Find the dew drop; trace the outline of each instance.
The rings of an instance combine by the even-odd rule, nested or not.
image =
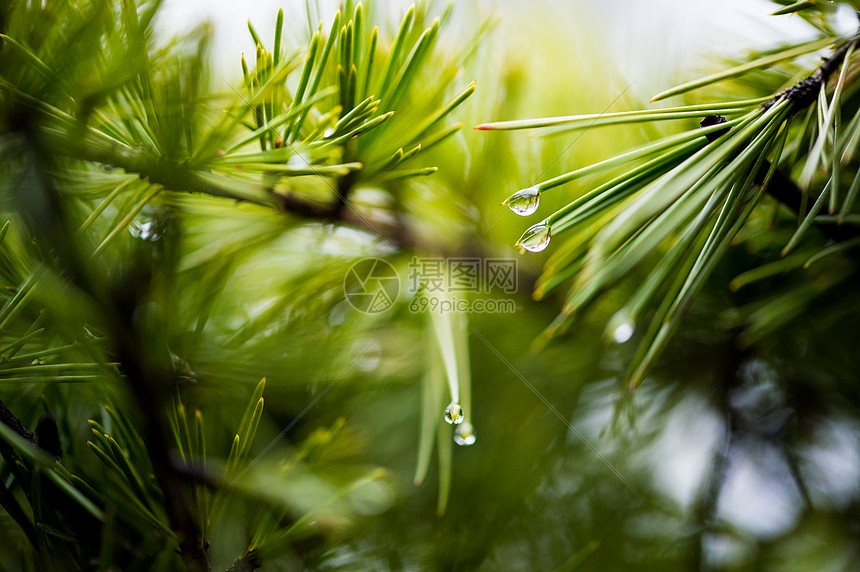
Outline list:
[[[550,232],[550,227],[544,221],[528,228],[515,245],[534,253],[541,252],[548,246],[551,237]]]
[[[518,191],[505,200],[502,204],[508,207],[514,213],[521,216],[528,216],[534,213],[538,208],[540,200],[540,191],[537,185]]]
[[[143,215],[130,223],[127,230],[136,238],[148,241],[158,241],[161,237],[161,233],[160,226],[154,218]]]
[[[635,330],[635,326],[632,320],[627,319],[616,327],[613,332],[613,338],[617,344],[622,344],[630,340]]]
[[[444,415],[445,421],[450,424],[454,424],[457,425],[462,423],[464,419],[464,413],[462,407],[457,403],[453,402],[449,404],[445,410]]]
[[[335,132],[334,128],[332,127],[328,127],[323,133],[323,138],[330,138]]]
[[[464,422],[458,426],[455,431],[454,438],[455,443],[461,446],[468,446],[474,444],[476,441],[476,437],[472,425],[468,422]]]
[[[129,232],[135,237],[145,240],[149,240],[153,233],[153,225],[152,221],[133,221],[128,227]]]
[[[304,169],[310,167],[311,163],[310,157],[306,154],[302,153],[296,153],[289,158],[287,162],[288,167],[295,169]]]

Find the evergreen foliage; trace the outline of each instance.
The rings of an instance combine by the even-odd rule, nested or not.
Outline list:
[[[482,123],[478,131],[536,130],[547,138],[524,143],[518,134],[462,133],[462,127],[493,117],[524,116],[521,69],[494,69],[493,19],[470,21],[468,38],[445,37],[455,7],[419,2],[388,27],[379,5],[346,0],[331,21],[322,22],[312,1],[304,14],[278,13],[273,36],[249,23],[249,51],[240,58],[242,85],[222,85],[209,76],[209,51],[215,39],[207,25],[167,42],[156,34],[160,0],[10,1],[0,6],[0,529],[0,570],[488,569],[669,568],[710,566],[709,541],[734,542],[742,562],[824,569],[856,557],[857,487],[840,496],[813,460],[839,429],[856,437],[860,407],[855,330],[860,307],[855,291],[860,243],[860,37],[838,35],[831,2],[780,2],[774,18],[802,17],[817,37],[754,54],[733,66],[660,93],[643,109]],[[520,294],[487,294],[515,301],[524,311],[493,316],[411,311],[423,291],[403,291],[384,314],[360,314],[344,303],[344,276],[363,257],[385,258],[401,277],[415,256],[491,258],[505,256],[513,218],[497,211],[498,190],[526,177],[528,162],[542,175],[503,203],[526,217],[550,203],[555,210],[518,239],[522,251],[551,252],[537,278],[532,253],[522,257],[517,276],[540,305]],[[719,512],[723,485],[739,447],[779,452],[803,506],[792,530],[755,537],[731,527]],[[709,468],[688,505],[679,507],[651,478],[666,419],[692,402],[705,402],[720,422]],[[563,136],[620,127],[617,143],[594,145],[584,166],[565,172]],[[486,445],[454,469],[479,429]],[[592,417],[611,432],[596,448]],[[300,45],[286,45],[290,26],[307,33]],[[640,417],[657,422],[639,435]]]

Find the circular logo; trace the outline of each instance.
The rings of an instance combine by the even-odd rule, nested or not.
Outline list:
[[[368,258],[359,261],[350,267],[344,279],[344,293],[349,304],[362,313],[374,314],[386,311],[392,306],[399,292],[400,285],[398,276],[393,266],[384,260],[376,258]]]

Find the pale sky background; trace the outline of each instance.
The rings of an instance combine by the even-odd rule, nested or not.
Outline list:
[[[628,80],[650,68],[671,66],[681,70],[699,65],[704,54],[737,53],[745,49],[770,45],[773,41],[809,38],[813,32],[797,15],[769,16],[776,6],[766,0],[684,0],[564,0],[460,0],[456,9],[466,9],[482,14],[499,13],[503,31],[515,38],[518,31],[538,29],[549,35],[577,34],[587,30],[604,34],[615,49],[611,62]],[[305,0],[166,0],[159,23],[167,34],[189,30],[206,19],[212,22],[215,32],[214,56],[221,74],[229,78],[237,77],[239,54],[253,50],[247,30],[247,20],[251,20],[261,35],[270,36],[278,8],[283,7],[287,15],[300,15],[304,24]],[[411,0],[390,0],[376,4],[390,8],[392,21],[401,15]],[[855,26],[855,17],[846,9],[842,19],[848,31]],[[335,2],[320,0],[319,4],[329,7],[323,13],[329,21]]]

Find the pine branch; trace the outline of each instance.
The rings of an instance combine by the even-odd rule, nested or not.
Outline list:
[[[819,67],[810,75],[793,86],[782,91],[763,106],[768,108],[781,99],[790,99],[793,104],[793,113],[799,111],[814,103],[822,86],[834,72],[838,70],[850,50],[860,45],[860,34],[838,47],[832,55],[825,59]]]
[[[768,194],[789,209],[796,215],[804,217],[811,211],[813,201],[803,201],[803,192],[797,184],[787,175],[777,168],[766,190]],[[860,234],[860,229],[854,227],[819,223],[815,225],[825,237],[836,242],[843,242],[857,238]],[[756,177],[756,183],[761,184],[770,166],[769,162],[765,162]]]
[[[227,572],[252,572],[262,566],[256,551],[252,551],[237,559],[227,570]]]
[[[767,109],[780,100],[787,99],[792,102],[792,113],[797,113],[815,103],[822,86],[834,72],[838,70],[851,48],[860,45],[860,34],[854,38],[844,43],[810,75],[793,86],[782,91],[761,106]],[[804,218],[812,209],[812,201],[805,201],[803,192],[796,182],[779,169],[776,169],[766,189],[768,194],[797,215]],[[824,236],[836,242],[843,242],[857,238],[860,234],[860,229],[844,226],[828,224],[815,224]],[[772,164],[765,159],[755,178],[755,183],[759,185],[763,183]],[[708,127],[726,122],[725,118],[719,115],[711,115],[702,120],[701,127]],[[706,134],[707,139],[712,142],[731,129],[728,126],[725,130]]]
[[[792,113],[797,113],[815,103],[822,86],[834,72],[838,70],[851,49],[860,45],[860,34],[843,44],[810,75],[793,86],[782,91],[762,107],[768,108],[781,99],[792,100]],[[803,190],[787,175],[777,168],[766,190],[770,195],[797,215],[804,217],[811,211],[812,205],[810,201],[804,201]],[[842,242],[854,239],[860,236],[860,230],[836,225],[816,224],[823,235],[836,242]],[[756,176],[756,183],[761,185],[771,165],[766,160]]]
[[[348,175],[339,178],[336,199],[327,205],[307,200],[292,194],[279,193],[260,184],[258,193],[235,193],[211,183],[200,176],[200,170],[180,161],[173,161],[156,156],[142,149],[133,149],[116,144],[105,146],[96,145],[83,138],[48,130],[42,130],[39,135],[44,148],[63,149],[68,156],[121,169],[127,173],[135,174],[170,191],[205,194],[210,196],[245,201],[264,206],[274,207],[297,217],[332,222],[342,222],[378,235],[402,248],[416,248],[421,246],[414,234],[400,219],[395,223],[375,220],[371,217],[359,215],[348,202],[352,178]],[[428,249],[435,251],[437,247],[429,244]]]
[[[193,518],[186,488],[187,472],[178,465],[170,453],[172,449],[167,429],[169,422],[165,414],[167,401],[166,390],[172,382],[169,369],[142,354],[140,349],[146,342],[134,326],[133,316],[129,314],[115,323],[114,332],[121,368],[134,395],[145,421],[143,435],[152,466],[153,472],[164,496],[164,505],[172,529],[178,533],[180,554],[189,570],[209,570],[208,558],[199,529]]]
[[[33,442],[33,433],[27,430],[21,422],[8,408],[2,400],[0,400],[0,421],[8,426],[22,437],[28,441]]]
[[[119,366],[142,414],[144,425],[141,432],[155,477],[164,497],[164,508],[172,529],[177,533],[180,554],[188,570],[199,571],[209,570],[209,562],[200,531],[193,517],[186,489],[187,476],[170,455],[173,448],[168,432],[169,422],[166,416],[169,389],[174,382],[169,354],[153,347],[153,342],[135,317],[146,289],[140,290],[141,284],[133,291],[111,296],[94,277],[90,265],[70,238],[74,235],[58,190],[48,174],[54,171],[50,154],[32,128],[23,132],[26,168],[16,197],[20,204],[31,208],[21,210],[26,214],[31,231],[47,249],[43,258],[56,262],[57,270],[94,301],[107,325]]]
[[[121,169],[127,173],[136,174],[141,178],[176,192],[200,193],[218,197],[246,201],[265,206],[274,206],[279,201],[260,184],[258,192],[241,194],[227,190],[209,182],[199,175],[204,171],[180,161],[160,157],[141,149],[134,149],[117,144],[106,146],[95,145],[85,138],[77,137],[71,133],[61,133],[44,129],[38,134],[42,145],[45,149],[62,149],[66,155],[80,160],[93,162]]]

